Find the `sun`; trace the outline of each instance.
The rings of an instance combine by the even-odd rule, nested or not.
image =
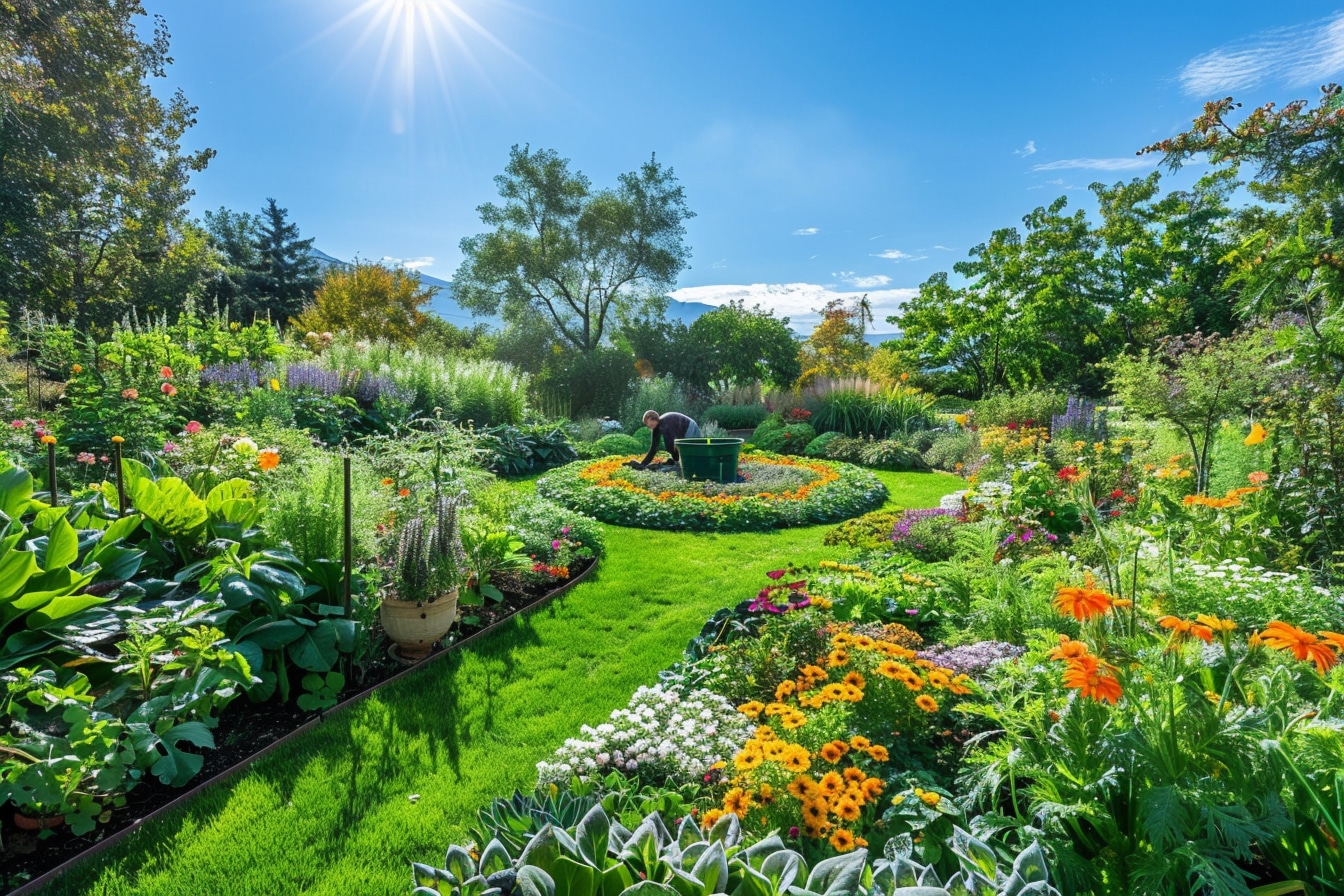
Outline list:
[[[350,28],[360,29],[340,65],[368,70],[369,104],[374,104],[374,93],[390,94],[390,111],[393,131],[410,130],[418,103],[428,89],[434,91],[433,99],[451,109],[465,74],[471,74],[489,84],[488,70],[481,57],[483,50],[492,50],[524,68],[531,68],[467,9],[472,3],[454,0],[361,0],[337,20],[322,30],[312,43]]]

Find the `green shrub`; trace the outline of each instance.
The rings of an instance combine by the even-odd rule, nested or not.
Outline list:
[[[770,418],[753,431],[752,441],[757,449],[779,454],[802,454],[806,448],[817,436],[815,429],[810,424],[804,423],[785,424],[781,421],[770,426],[774,418]]]
[[[821,433],[807,445],[804,451],[805,455],[811,457],[824,458],[828,457],[827,448],[832,442],[839,438],[844,438],[843,434],[835,431]]]
[[[824,536],[823,544],[827,546],[845,546],[857,551],[870,551],[890,548],[892,544],[892,533],[900,514],[892,511],[877,511],[844,522],[832,529]]]
[[[769,414],[763,404],[751,404],[749,405],[716,405],[707,409],[704,413],[706,420],[714,421],[726,429],[753,429],[760,425]]]
[[[1035,389],[1012,394],[1003,393],[992,395],[976,402],[974,409],[974,421],[981,426],[989,425],[1002,426],[1010,424],[1029,425],[1048,427],[1053,416],[1065,412],[1068,397],[1064,393],[1046,389]]]
[[[619,419],[626,431],[633,432],[644,427],[642,419],[644,413],[651,409],[661,413],[677,411],[703,423],[704,405],[668,374],[660,377],[640,379],[635,383],[633,394],[621,404]]]
[[[861,463],[867,466],[879,469],[901,472],[915,471],[920,472],[927,472],[929,468],[919,453],[907,445],[895,439],[871,440],[864,446],[860,453]]]
[[[615,455],[644,454],[647,450],[647,445],[641,447],[640,441],[637,437],[621,433],[615,433],[600,438],[592,443],[590,451],[592,457],[602,457]]]
[[[941,470],[955,470],[958,464],[966,464],[968,460],[967,455],[975,449],[975,437],[971,431],[960,429],[939,433],[933,440],[932,445],[924,451],[923,458],[930,468]]]

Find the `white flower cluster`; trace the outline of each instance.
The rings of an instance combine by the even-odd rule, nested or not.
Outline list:
[[[638,689],[627,707],[613,712],[609,722],[594,727],[583,725],[580,738],[568,738],[550,762],[538,762],[539,784],[564,783],[574,776],[585,778],[617,771],[658,782],[670,777],[680,782],[702,777],[714,763],[731,757],[748,738],[749,722],[726,699],[707,690],[694,690],[684,695],[680,691],[660,685]]]
[[[1309,570],[1305,567],[1298,567],[1298,572],[1286,572],[1269,570],[1262,566],[1250,566],[1247,558],[1224,559],[1216,564],[1197,563],[1186,559],[1176,560],[1177,575],[1204,580],[1203,584],[1220,586],[1228,592],[1254,596],[1263,592],[1266,588],[1299,590],[1308,589],[1322,596],[1329,596],[1329,590],[1313,584]]]

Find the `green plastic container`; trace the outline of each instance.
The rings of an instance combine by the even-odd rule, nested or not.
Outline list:
[[[676,440],[675,444],[680,456],[680,464],[683,478],[689,480],[710,480],[724,483],[736,480],[739,455],[744,440],[740,438],[695,438]]]

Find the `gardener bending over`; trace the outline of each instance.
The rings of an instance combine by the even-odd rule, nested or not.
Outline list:
[[[652,430],[651,446],[648,453],[642,460],[631,465],[642,468],[648,465],[658,450],[660,435],[673,464],[679,462],[679,453],[674,442],[678,439],[702,437],[700,426],[691,418],[678,412],[669,412],[659,415],[655,410],[647,410],[643,416],[643,423]]]

